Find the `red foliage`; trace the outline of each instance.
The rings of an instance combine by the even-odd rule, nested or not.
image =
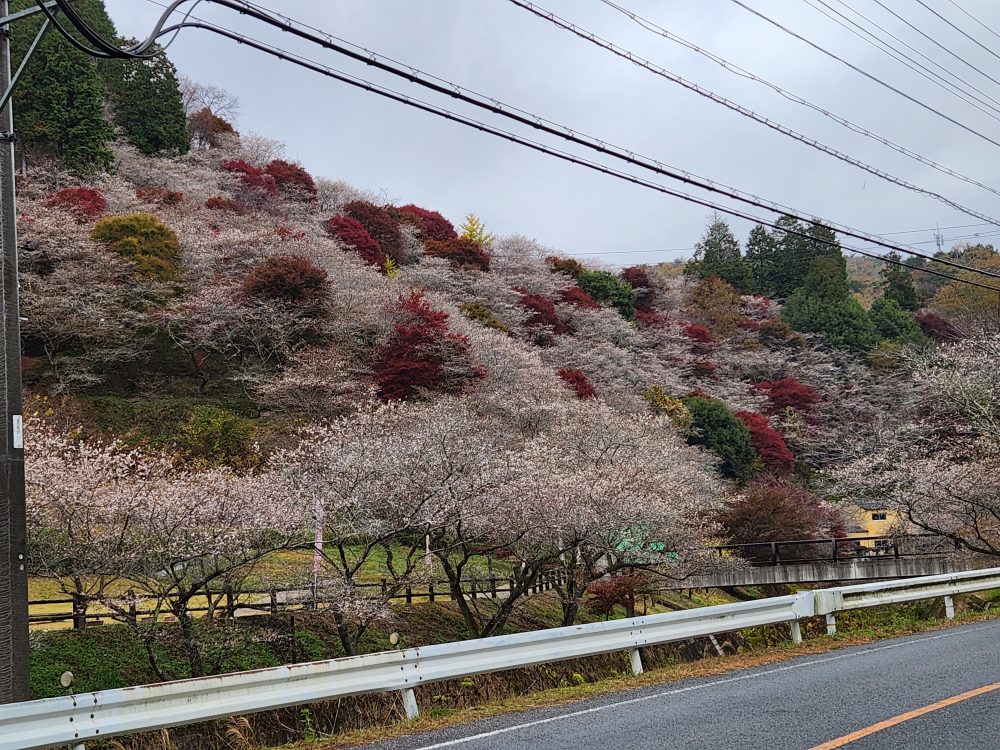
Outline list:
[[[522,288],[514,288],[521,296],[520,304],[532,313],[526,323],[531,328],[538,328],[547,327],[555,334],[568,334],[573,332],[572,326],[560,319],[553,302],[545,297],[540,295],[530,293]]]
[[[300,256],[271,256],[252,269],[243,283],[243,292],[246,296],[261,299],[282,300],[294,304],[313,304],[320,301],[329,293],[328,273],[317,267],[307,258]]]
[[[198,146],[218,147],[221,143],[224,136],[237,134],[235,130],[229,122],[213,113],[206,107],[188,118],[187,127],[190,138]]]
[[[349,217],[333,217],[326,222],[324,226],[328,234],[352,248],[366,263],[381,268],[385,268],[386,256],[380,244],[372,237],[361,223]]]
[[[683,333],[686,337],[695,342],[701,344],[711,344],[713,340],[711,333],[707,327],[698,324],[688,323],[682,326]]]
[[[585,605],[586,609],[593,614],[608,619],[613,613],[615,605],[620,606],[624,609],[627,616],[634,615],[636,594],[646,583],[645,576],[633,574],[633,575],[616,576],[592,582],[586,589],[587,598]]]
[[[247,208],[240,202],[232,199],[220,196],[216,196],[208,199],[205,204],[205,208],[212,210],[227,211],[240,215],[247,214]]]
[[[488,271],[490,267],[490,258],[487,252],[478,244],[470,239],[458,238],[444,241],[429,240],[425,241],[425,253],[430,256],[447,259],[456,267],[461,268]]]
[[[638,326],[642,328],[652,328],[666,326],[670,321],[670,317],[656,312],[644,310],[636,310],[635,320]]]
[[[776,476],[787,474],[794,468],[795,456],[787,446],[781,433],[770,426],[766,416],[757,413],[746,411],[738,411],[735,415],[750,431],[752,444],[768,472]]]
[[[278,188],[288,197],[293,199],[310,201],[316,198],[317,188],[313,179],[309,173],[299,165],[281,160],[273,160],[266,166],[264,172],[273,179]]]
[[[959,332],[949,321],[933,312],[928,310],[923,310],[916,314],[916,320],[923,333],[930,338],[940,341],[954,341],[962,337]]]
[[[706,360],[702,360],[694,363],[693,368],[694,373],[700,376],[710,377],[715,373],[717,368],[715,364]]]
[[[585,309],[599,309],[600,305],[588,294],[578,286],[573,286],[560,292],[561,302]]]
[[[621,270],[620,277],[637,291],[636,306],[637,311],[653,312],[655,300],[655,291],[647,270],[640,266],[633,266]]]
[[[274,230],[276,235],[284,239],[304,239],[306,235],[305,231],[300,231],[296,232],[286,225],[275,225]]]
[[[220,163],[220,168],[224,171],[240,174],[243,187],[259,193],[264,198],[271,198],[278,197],[281,192],[274,177],[246,162],[241,160],[226,160]]]
[[[585,269],[583,265],[577,260],[570,258],[564,258],[557,256],[549,256],[545,259],[550,270],[554,273],[563,273],[576,279]]]
[[[394,209],[379,206],[363,201],[354,201],[345,205],[343,209],[345,215],[361,224],[367,231],[371,238],[378,242],[385,255],[391,258],[399,266],[404,264],[402,240],[399,221]]]
[[[589,379],[583,371],[579,369],[559,369],[557,374],[569,387],[573,389],[577,398],[584,400],[589,399],[596,398],[597,394]]]
[[[137,198],[143,202],[156,204],[164,206],[176,206],[182,204],[185,200],[184,193],[179,191],[172,191],[162,187],[144,187],[137,189],[136,194]]]
[[[802,411],[807,411],[822,400],[819,393],[812,387],[802,383],[794,378],[786,378],[770,381],[764,381],[753,386],[767,394],[769,399],[769,411],[778,412],[790,408]]]
[[[398,211],[408,217],[412,218],[419,227],[425,239],[440,241],[445,241],[457,239],[458,235],[452,223],[436,211],[424,209],[412,204],[399,207]]]
[[[92,188],[72,187],[62,189],[48,197],[45,202],[47,206],[65,209],[71,213],[81,222],[98,217],[107,210],[107,201],[99,190]]]
[[[409,296],[401,297],[397,311],[398,317],[389,340],[376,352],[374,367],[378,396],[384,400],[410,400],[426,392],[458,392],[475,379],[483,376],[480,369],[470,366],[468,359],[469,342],[466,336],[450,331],[447,324],[448,314],[432,308],[423,296],[423,292],[412,292]]]

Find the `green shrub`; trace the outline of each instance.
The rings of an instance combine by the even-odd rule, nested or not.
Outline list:
[[[459,308],[465,317],[481,324],[485,326],[505,333],[509,333],[509,328],[503,322],[496,318],[492,311],[481,302],[460,303]]]
[[[751,435],[747,428],[721,401],[701,396],[691,396],[681,400],[691,413],[692,421],[692,432],[688,438],[688,444],[704,446],[720,457],[721,463],[719,469],[723,475],[740,481],[747,481],[754,471],[757,454],[752,444]]]
[[[127,215],[105,218],[96,224],[91,235],[92,239],[107,246],[110,250],[135,263],[140,275],[165,281],[177,281],[182,274],[180,246],[176,234],[155,216],[146,212]]]
[[[581,272],[577,279],[578,285],[592,298],[601,303],[610,305],[616,308],[622,316],[630,320],[635,317],[635,309],[637,294],[635,289],[629,284],[614,274],[607,271],[596,270]]]
[[[227,410],[207,405],[197,405],[193,410],[189,418],[179,426],[176,441],[178,448],[195,461],[212,466],[224,465],[237,466],[245,466],[252,462],[254,430],[253,425],[249,420]]]

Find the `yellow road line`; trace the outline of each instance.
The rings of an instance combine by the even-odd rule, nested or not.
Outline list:
[[[913,719],[948,707],[981,695],[1000,690],[1000,682],[998,682],[938,701],[921,708],[909,711],[811,748],[811,750],[834,750],[881,731],[898,725]]]

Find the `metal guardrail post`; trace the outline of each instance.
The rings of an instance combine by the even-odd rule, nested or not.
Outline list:
[[[629,650],[632,673],[636,676],[642,674],[644,670],[639,649],[637,648],[633,648]]]
[[[708,637],[717,655],[721,657],[725,656],[725,652],[714,634],[710,634]]]
[[[827,631],[827,634],[830,635],[836,634],[837,630],[836,623],[836,616],[832,613],[833,612],[826,614],[825,618]]]
[[[793,643],[798,644],[802,643],[801,623],[797,619],[790,622],[791,639]]]
[[[946,618],[950,619],[954,619],[955,615],[955,611],[954,600],[952,596],[944,596],[944,602]]]
[[[419,717],[419,709],[413,688],[407,688],[400,691],[400,696],[402,700],[405,715],[408,720],[412,720]]]

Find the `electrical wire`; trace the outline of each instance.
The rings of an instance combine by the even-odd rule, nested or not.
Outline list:
[[[920,187],[817,141],[718,95],[703,87],[674,74],[662,67],[652,63],[631,51],[621,47],[527,0],[508,0],[514,5],[527,11],[544,20],[632,63],[654,74],[666,79],[773,129],[813,148],[859,168],[889,182],[934,199],[971,216],[997,223],[993,217],[962,205],[936,192]]]
[[[386,62],[387,58],[369,50],[357,52],[334,42],[331,34],[325,39],[296,28],[290,18],[283,16],[284,22],[252,7],[252,4],[233,0],[206,0],[216,4],[235,9],[268,24],[381,70],[386,71],[429,89],[472,104],[478,107],[564,139],[680,182],[776,213],[784,214],[806,223],[821,223],[835,229],[844,235],[864,240],[891,250],[931,260],[936,259],[913,249],[886,242],[873,235],[817,218],[808,218],[790,208],[683,171],[678,172],[658,162],[651,162],[639,157],[632,151],[613,147],[603,140],[591,139],[565,126],[552,127],[547,125],[545,120],[529,113],[523,116],[511,111],[499,100],[483,97],[452,83],[441,85],[418,75],[421,71],[411,66],[404,71]],[[939,261],[963,271],[999,278],[1000,273],[966,266],[950,261]],[[222,27],[211,25],[212,30],[218,33],[225,31],[237,38],[243,36]],[[190,26],[206,28],[204,24],[189,23],[179,27]],[[161,30],[160,34],[172,33],[176,27]]]
[[[936,17],[963,36],[970,40],[982,49],[1000,61],[1000,55],[969,34],[940,13],[927,4],[924,0],[916,0],[916,2]]]
[[[877,5],[911,29],[960,62],[994,83],[1000,85],[1000,81],[959,55],[951,49],[909,21],[880,0],[873,0]],[[882,27],[870,20],[856,10],[851,10],[881,30],[885,31]],[[844,0],[837,0],[842,5],[851,8]],[[929,60],[926,56],[922,55]]]
[[[1000,287],[994,286],[929,268],[916,268],[897,260],[832,241],[819,238],[805,232],[786,228],[764,218],[687,193],[544,144],[418,99],[322,64],[298,54],[213,24],[200,21],[188,21],[183,24],[162,29],[161,34],[171,33],[178,28],[200,28],[230,39],[238,43],[300,66],[360,89],[495,136],[570,163],[585,167],[725,214],[775,228],[789,235],[802,237],[832,247],[841,247],[858,254],[992,291],[1000,292]],[[911,249],[886,243],[876,243],[899,253],[922,257],[940,264],[959,268],[964,271],[1000,277],[993,273],[920,254]],[[757,204],[758,208],[778,213],[764,204]],[[230,0],[209,0],[225,3]]]
[[[1000,142],[950,116],[863,69],[812,41],[804,36],[746,4],[743,0],[729,0],[733,3],[791,36],[803,42],[826,56],[839,62],[884,88],[949,122],[967,132],[993,145],[1000,147]]]
[[[973,84],[933,60],[885,28],[859,12],[841,0],[835,0],[840,4],[884,34],[895,40],[939,69],[958,82],[954,83],[862,26],[831,6],[826,0],[802,0],[808,5],[869,45],[874,47],[917,74],[995,120],[999,101]],[[1000,82],[970,64],[966,63],[975,70],[996,83]],[[975,92],[970,94],[963,86]],[[987,98],[992,104],[986,102]],[[979,105],[985,105],[986,109]]]
[[[638,25],[646,30],[679,44],[715,63],[733,74],[755,82],[771,89],[788,100],[806,107],[822,115],[853,132],[875,141],[924,165],[990,192],[1000,198],[1000,190],[939,163],[845,118],[830,111],[825,108],[747,70],[643,17],[611,0],[599,0],[604,4],[629,18]]]
[[[952,5],[994,36],[1000,39],[1000,34],[964,8],[955,1],[957,0],[946,0]]]

